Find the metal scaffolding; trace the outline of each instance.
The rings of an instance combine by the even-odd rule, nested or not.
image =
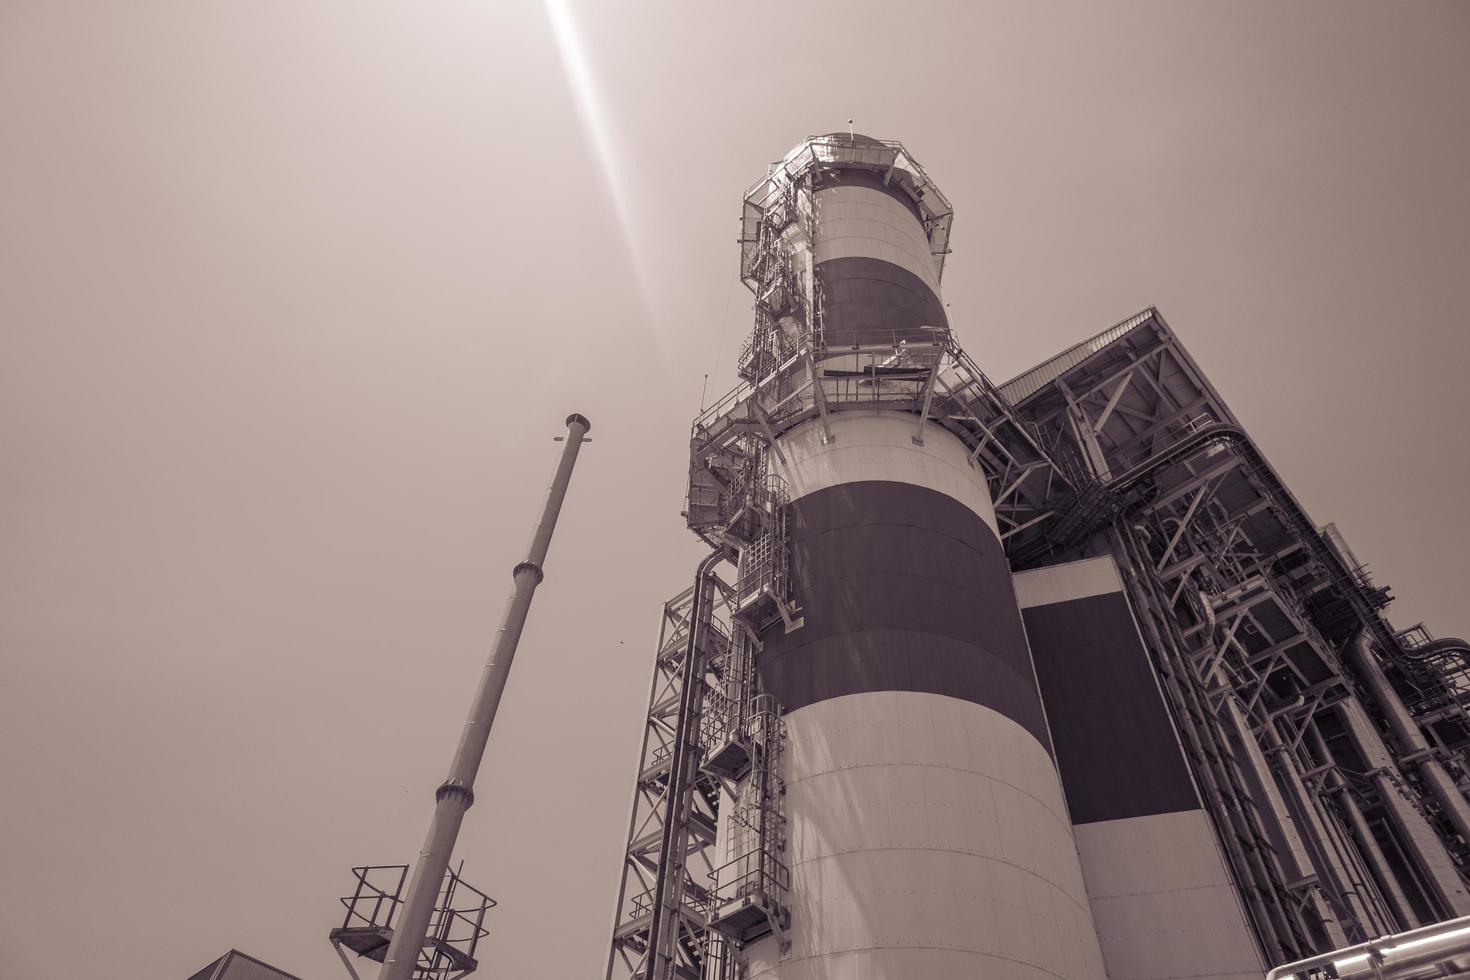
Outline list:
[[[726,828],[730,846],[725,861],[712,875],[713,884],[707,909],[708,927],[738,947],[773,932],[783,953],[789,948],[790,911],[788,906],[789,870],[785,857],[787,840],[784,810],[785,785],[780,773],[785,731],[780,702],[768,693],[752,697],[740,723],[751,761],[747,777],[741,779],[735,790],[735,803]]]
[[[702,718],[707,695],[718,703],[726,690],[716,669],[728,658],[732,591],[713,571],[721,552],[702,562],[693,585],[665,604],[663,612],[606,976],[654,980],[700,980],[713,950],[705,913],[710,898],[709,877],[718,867],[715,849],[721,787],[719,778],[699,768]]]

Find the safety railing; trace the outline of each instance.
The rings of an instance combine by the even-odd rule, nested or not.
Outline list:
[[[790,873],[785,863],[768,850],[763,849],[741,855],[711,873],[711,914],[717,916],[732,903],[756,902],[781,907],[790,887]]]
[[[937,273],[942,275],[953,219],[953,209],[949,201],[920,165],[901,143],[840,134],[809,137],[771,167],[763,178],[755,182],[744,197],[741,225],[742,269],[746,253],[758,247],[762,228],[767,216],[795,206],[792,190],[809,175],[832,169],[860,170],[876,174],[889,183],[907,188],[926,230]]]
[[[780,614],[784,620],[789,617],[791,596],[788,491],[786,481],[774,474],[766,476],[759,486],[752,488],[751,509],[757,515],[759,529],[741,555],[735,590],[735,608],[740,615],[757,620],[751,624],[759,630],[770,617],[768,613]]]
[[[441,886],[415,969],[415,980],[442,980],[472,972],[477,966],[475,955],[479,941],[488,934],[484,920],[496,901],[462,880],[454,869],[448,869]],[[408,877],[409,865],[383,866],[361,866],[351,869],[357,882],[352,894],[339,898],[346,911],[341,926],[332,930],[328,936],[351,970],[342,948],[381,963],[387,952]]]

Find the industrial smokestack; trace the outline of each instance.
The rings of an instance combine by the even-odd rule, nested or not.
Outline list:
[[[784,847],[766,845],[788,869],[789,950],[784,952],[779,919],[771,936],[758,939],[742,909],[753,836],[739,819],[725,820],[719,843],[729,870],[719,875],[713,924],[742,946],[749,975],[771,978],[858,976],[918,980],[987,975],[1025,962],[1067,980],[1101,980],[1105,974],[995,511],[983,472],[970,463],[976,446],[929,416],[936,397],[967,382],[955,362],[940,284],[952,215],[942,195],[903,147],[851,133],[806,142],[772,175],[772,195],[789,202],[795,216],[779,230],[767,226],[757,300],[771,293],[766,266],[790,262],[797,299],[786,320],[815,327],[794,345],[814,351],[810,360],[776,357],[774,374],[792,389],[809,386],[816,411],[806,420],[773,428],[763,461],[788,498],[791,598],[803,625],[777,617],[756,623],[758,688],[784,711]],[[759,541],[747,548],[743,568],[754,572]]]
[[[953,342],[940,287],[953,215],[946,199],[904,147],[849,131],[803,140],[746,195],[742,225],[741,278],[756,296],[756,323],[737,365],[745,384],[702,414],[694,426],[687,520],[710,545],[740,557],[727,607],[728,639],[708,642],[708,692],[673,723],[674,733],[697,732],[702,763],[694,803],[720,796],[714,837],[692,811],[664,833],[653,887],[634,880],[648,864],[648,823],[636,818],[613,946],[637,980],[670,980],[673,976],[935,980],[1015,972],[1022,964],[1064,980],[1102,980],[1105,974],[987,476],[975,459],[1016,458],[1016,473],[1052,473],[1046,457],[1002,417],[989,384]],[[687,800],[689,792],[657,754],[645,757],[643,793]],[[665,929],[668,894],[681,894],[681,933]],[[693,848],[715,867],[709,875],[694,873]],[[676,620],[699,622],[700,610],[678,607]],[[661,693],[649,709],[654,722],[671,698]]]

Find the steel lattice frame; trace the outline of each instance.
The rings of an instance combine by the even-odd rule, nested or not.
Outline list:
[[[1380,707],[1344,667],[1337,651],[1357,632],[1366,631],[1389,668],[1410,671],[1394,633],[1378,613],[1388,596],[1326,542],[1155,311],[1151,309],[1000,389],[1018,396],[1017,408],[1053,456],[1075,448],[1106,489],[1114,516],[1082,533],[1114,555],[1213,821],[1265,955],[1275,963],[1455,912],[1447,896],[1462,885],[1465,847],[1414,775],[1414,755],[1395,743]],[[1464,708],[1451,683],[1429,658],[1411,665],[1451,735],[1463,730]],[[1434,735],[1435,750],[1463,775],[1465,741]],[[1377,766],[1362,763],[1380,743],[1390,755]]]
[[[695,583],[664,606],[606,976],[666,980],[702,980],[706,958],[719,955],[717,937],[712,937],[704,923],[710,876],[717,868],[714,853],[720,789],[719,781],[698,770],[698,730],[706,691],[719,691],[719,680],[710,670],[729,643],[728,611],[734,594],[715,573],[702,567]],[[661,903],[663,916],[654,915]]]

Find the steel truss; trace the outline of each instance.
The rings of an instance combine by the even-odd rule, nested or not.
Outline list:
[[[1389,591],[1374,585],[1340,540],[1318,530],[1157,313],[1150,308],[997,388],[943,329],[827,335],[809,247],[816,231],[812,193],[829,167],[855,168],[914,189],[937,262],[948,251],[949,205],[901,146],[823,138],[805,141],[746,196],[740,274],[755,296],[755,324],[739,360],[742,383],[694,420],[686,516],[692,529],[716,550],[690,589],[666,604],[607,975],[652,980],[726,980],[739,965],[731,950],[751,929],[722,917],[724,875],[714,849],[721,793],[738,804],[741,826],[762,826],[758,847],[746,849],[732,898],[769,890],[763,918],[784,943],[780,873],[779,710],[758,712],[754,666],[761,629],[800,626],[787,563],[784,488],[772,480],[772,458],[784,465],[780,434],[811,421],[832,441],[834,418],[846,411],[910,412],[917,443],[937,426],[959,438],[988,484],[1006,553],[1016,570],[1099,553],[1113,554],[1184,749],[1263,955],[1275,964],[1469,911],[1470,809],[1462,795],[1470,768],[1470,649],[1463,642],[1399,636],[1382,615]],[[739,561],[735,588],[712,573],[721,558]]]
[[[1380,615],[1389,593],[1374,585],[1337,537],[1319,532],[1154,310],[1148,310],[1003,386],[1047,453],[1060,458],[1071,448],[1085,461],[1110,501],[1076,539],[1078,554],[1106,550],[1114,556],[1200,788],[1264,955],[1277,963],[1470,910],[1463,872],[1470,855],[1461,829],[1466,767],[1465,655],[1453,640],[1417,657]],[[1012,552],[1013,564],[1048,564],[1051,556]],[[1412,707],[1418,725],[1395,711],[1400,698]]]
[[[720,944],[707,928],[706,913],[710,898],[710,877],[718,867],[715,849],[721,787],[720,778],[699,769],[700,725],[707,695],[717,701],[724,693],[723,681],[714,670],[728,658],[733,590],[714,572],[720,552],[702,562],[694,584],[664,605],[606,976],[654,980],[703,980],[707,961],[721,957]]]
[[[734,951],[749,941],[774,931],[783,950],[787,946],[789,870],[785,860],[784,784],[780,774],[784,729],[781,704],[772,696],[760,693],[754,667],[759,644],[749,596],[724,582],[713,570],[729,553],[717,551],[702,564],[694,585],[665,604],[606,977],[640,980],[723,980],[734,977]],[[716,853],[722,795],[735,806],[729,817],[730,842],[723,860]],[[773,597],[771,579],[756,594]]]

